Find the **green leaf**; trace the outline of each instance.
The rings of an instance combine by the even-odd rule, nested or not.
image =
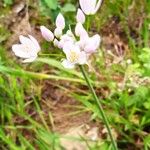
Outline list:
[[[49,8],[54,10],[57,9],[58,5],[58,1],[56,0],[44,0],[47,5]]]
[[[67,3],[67,5],[66,3],[62,9],[63,12],[75,12],[76,11],[76,7],[72,4],[71,3]]]
[[[51,79],[60,80],[64,80],[74,82],[84,83],[84,80],[77,78],[73,78],[72,76],[72,78],[60,76],[54,75],[50,75],[42,73],[38,73],[27,71],[25,71],[21,69],[16,69],[8,67],[2,66],[0,66],[0,72],[4,74],[7,74],[17,76],[24,78],[25,77],[26,79],[26,77],[38,79]]]
[[[36,59],[36,61],[41,63],[45,63],[53,67],[59,68],[58,69],[68,73],[69,74],[70,74],[74,75],[80,79],[82,79],[83,78],[81,73],[76,71],[72,69],[65,69],[60,62],[54,59],[48,58],[40,58]]]
[[[7,5],[12,5],[13,4],[13,0],[4,0],[4,4]]]

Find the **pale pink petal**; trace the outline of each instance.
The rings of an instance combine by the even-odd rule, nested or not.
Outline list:
[[[26,58],[30,57],[30,54],[25,51],[24,50],[24,46],[23,46],[20,44],[15,44],[12,46],[12,50],[17,57]]]
[[[91,8],[90,6],[91,10],[90,8],[90,14],[92,14],[93,16],[96,6],[97,0],[88,0],[91,1]]]
[[[70,63],[69,61],[65,59],[64,61],[63,59],[62,65],[65,67],[63,68],[72,69],[75,67],[74,64]]]
[[[99,0],[96,5],[95,9],[93,13],[94,15],[98,10],[101,5],[102,1],[102,0]]]
[[[60,38],[62,34],[62,29],[60,28],[56,28],[54,31],[54,35],[58,38]]]
[[[63,51],[66,55],[71,52],[69,51],[71,50],[75,47],[73,47],[73,43],[72,42],[68,42],[68,41],[64,43],[63,47]]]
[[[62,35],[60,39],[61,39],[60,42],[60,43],[63,48],[64,43],[69,42],[74,43],[75,41],[75,40],[74,36],[71,36],[67,34],[63,34],[65,35]]]
[[[97,34],[92,37],[90,38],[89,39],[86,44],[84,48],[84,51],[88,53],[92,53],[96,51],[98,48],[100,44],[101,39],[99,35]]]
[[[61,29],[62,31],[65,27],[65,20],[62,14],[60,13],[59,13],[56,19],[56,27]]]
[[[68,35],[70,37],[74,37],[74,35],[71,30],[67,30],[66,35]]]
[[[81,50],[84,50],[85,44],[86,46],[87,40],[90,38],[86,36],[84,38],[83,36],[79,38],[81,39],[75,43],[75,44],[79,46]]]
[[[60,46],[60,42],[55,38],[53,42],[53,43],[55,47],[62,48]]]
[[[82,65],[87,63],[87,56],[85,52],[83,50],[80,54],[78,61],[79,64]]]
[[[28,35],[31,40],[33,43],[38,53],[41,49],[40,46],[38,42],[33,36],[29,35]]]
[[[66,34],[65,34],[62,36],[61,36],[60,40],[61,39],[59,43],[59,45],[62,49],[63,48],[65,43],[70,42],[70,43],[74,43],[75,40],[74,37],[71,37]]]
[[[28,45],[32,45],[33,44],[31,40],[28,38],[22,35],[21,36],[20,34],[19,39],[22,44]]]
[[[35,61],[37,57],[31,57],[22,61],[24,63],[29,63]]]
[[[99,46],[101,41],[101,37],[97,34],[95,35],[90,39],[95,43],[94,46],[96,50]]]
[[[75,31],[76,36],[83,37],[88,36],[88,34],[81,23],[80,22],[76,24]]]
[[[79,22],[83,24],[85,21],[85,16],[81,9],[78,9],[76,18],[77,22]]]
[[[80,5],[82,10],[86,15],[90,15],[94,8],[95,0],[79,0]]]
[[[41,33],[44,39],[50,42],[51,41],[53,41],[54,37],[53,33],[47,28],[44,26],[42,26],[40,27]]]
[[[37,41],[33,36],[29,35],[29,38],[26,37],[22,35],[19,36],[20,42],[24,45],[26,45],[26,47],[29,47],[31,51],[38,51],[36,52],[40,51],[40,47]]]

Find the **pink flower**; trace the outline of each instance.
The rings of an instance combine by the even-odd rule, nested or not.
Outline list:
[[[79,22],[83,24],[85,21],[85,16],[81,9],[78,9],[76,18],[77,22]]]
[[[98,0],[98,3],[97,0],[79,0],[80,6],[83,12],[87,15],[91,15],[95,14],[98,10],[102,2],[102,0]]]
[[[29,62],[33,62],[37,57],[38,55],[38,53],[41,49],[37,41],[33,36],[29,35],[29,38],[21,35],[19,37],[21,43],[19,44],[15,44],[12,46],[12,50],[16,56],[24,59],[23,62],[25,63]]]
[[[42,26],[40,27],[41,33],[44,39],[50,42],[51,41],[53,41],[54,37],[53,33],[48,29],[44,26]]]

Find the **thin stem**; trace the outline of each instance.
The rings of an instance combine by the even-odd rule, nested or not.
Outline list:
[[[87,74],[83,66],[80,66],[80,69],[84,77],[91,92],[95,101],[99,108],[99,111],[101,115],[103,120],[106,127],[111,140],[111,142],[113,146],[114,150],[118,150],[117,145],[112,135],[111,130],[109,126],[109,123],[107,118],[105,114],[102,106],[99,100],[99,99],[96,94],[93,87]]]
[[[86,26],[87,32],[89,31],[90,23],[90,16],[87,16],[87,22]]]
[[[39,53],[39,56],[62,56],[59,54],[47,54]]]

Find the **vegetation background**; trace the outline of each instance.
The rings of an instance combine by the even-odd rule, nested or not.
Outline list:
[[[109,139],[105,128],[102,122],[101,117],[97,112],[98,109],[78,68],[75,70],[68,70],[63,68],[59,60],[63,57],[61,51],[54,48],[52,44],[43,41],[39,29],[40,25],[44,25],[53,31],[55,18],[60,11],[64,14],[68,24],[75,26],[75,17],[76,11],[79,5],[78,1],[72,0],[30,0],[26,1],[14,0],[1,0],[0,3],[0,149],[5,150],[32,150],[36,149],[43,150],[74,150],[72,149],[83,150],[87,149],[94,150],[111,150],[112,146]],[[102,43],[100,48],[91,61],[94,71],[89,73],[92,82],[104,108],[110,123],[113,135],[116,140],[120,150],[150,150],[150,66],[150,0],[104,0],[101,7],[96,15],[90,18],[90,34],[99,33],[102,38]],[[22,64],[13,54],[11,50],[11,45],[17,42],[20,34],[26,35],[31,34],[35,36],[42,45],[42,51],[38,60],[31,64]]]

